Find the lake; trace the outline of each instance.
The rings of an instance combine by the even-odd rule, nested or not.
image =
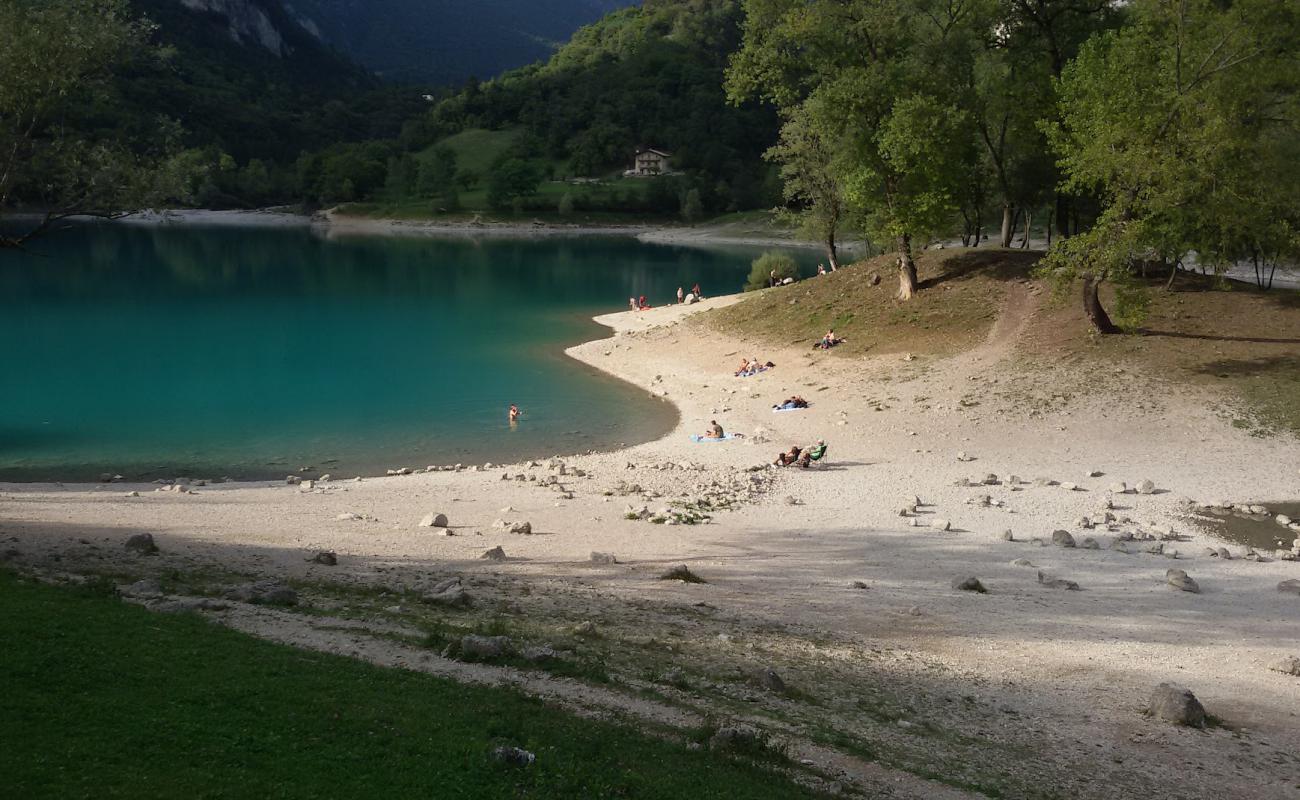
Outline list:
[[[382,474],[387,468],[510,460],[580,452],[649,440],[672,430],[677,414],[671,405],[564,356],[565,346],[607,334],[590,316],[626,308],[628,296],[646,295],[654,305],[675,300],[676,287],[700,283],[705,295],[738,292],[759,249],[674,247],[611,237],[505,239],[362,237],[327,239],[305,227],[153,226],[87,224],[38,240],[27,253],[0,252],[0,331],[7,361],[0,401],[0,480],[93,480],[105,472],[136,479],[171,477],[260,479],[285,476],[307,466],[339,476]],[[510,402],[524,410],[523,422],[512,428],[505,416]],[[803,253],[805,270],[816,254]]]

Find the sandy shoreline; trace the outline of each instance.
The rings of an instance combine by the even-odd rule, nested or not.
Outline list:
[[[195,487],[192,494],[140,486],[0,485],[0,524],[19,565],[58,570],[116,553],[127,534],[151,532],[169,564],[207,564],[303,580],[323,577],[303,556],[316,549],[334,550],[342,563],[330,578],[372,583],[455,571],[480,590],[518,598],[521,585],[558,615],[566,603],[591,605],[610,646],[671,615],[670,632],[701,602],[720,615],[721,644],[685,637],[673,658],[772,663],[794,684],[830,693],[811,718],[841,719],[910,753],[958,746],[915,741],[907,725],[963,732],[964,764],[1015,752],[997,767],[1029,785],[1037,774],[1057,793],[1080,797],[1293,798],[1300,743],[1300,680],[1268,669],[1280,657],[1300,654],[1299,598],[1276,591],[1278,581],[1300,577],[1298,562],[1210,558],[1203,548],[1223,544],[1189,522],[1184,500],[1254,502],[1300,498],[1300,450],[1291,438],[1261,439],[1227,425],[1199,392],[1172,392],[1140,374],[1074,375],[1065,366],[1030,372],[1014,358],[1017,333],[1039,306],[1039,288],[1019,283],[983,347],[945,359],[882,356],[851,360],[798,347],[779,351],[721,338],[687,320],[738,298],[601,316],[613,335],[568,349],[569,355],[678,405],[681,422],[664,438],[615,452],[567,458],[558,491],[544,479],[560,474],[545,464],[318,483],[310,488],[271,483]],[[1225,726],[1204,733],[1171,727],[1141,714],[1154,685],[1171,680],[1187,685]],[[626,506],[662,507],[713,492],[744,498],[705,526],[661,525],[626,518]],[[912,698],[894,721],[853,717],[851,695],[874,680]],[[818,438],[830,443],[827,468],[807,471],[758,469],[780,450]],[[1149,542],[1115,543],[1124,531],[1170,528],[1179,534],[1162,556],[1145,552]],[[658,570],[684,562],[710,582],[685,586],[654,580]],[[687,439],[715,419],[745,439],[697,445]],[[735,362],[753,354],[777,363],[776,369],[750,378],[732,378]],[[1201,585],[1199,595],[1173,590],[1164,582],[1167,568],[1183,568]],[[440,536],[416,523],[430,511],[447,512],[456,536]],[[770,405],[795,392],[813,401],[808,410],[774,415]],[[1110,484],[1150,479],[1156,494],[1111,494]],[[1133,522],[1087,529],[1077,520],[1107,511]],[[1078,582],[1080,592],[1047,588],[1036,580],[1036,571]],[[954,591],[949,582],[963,576],[979,577],[989,594]],[[539,535],[516,536],[493,523],[526,518]],[[621,563],[595,570],[585,565],[591,551],[614,553]],[[1069,530],[1081,546],[1067,549],[1050,545],[1053,529]],[[510,558],[502,564],[480,560],[483,550],[500,545]],[[915,496],[923,505],[904,517],[898,509]],[[898,796],[935,797],[923,784]],[[1078,385],[1069,399],[1057,399],[1061,385]],[[990,475],[994,485],[958,486]]]

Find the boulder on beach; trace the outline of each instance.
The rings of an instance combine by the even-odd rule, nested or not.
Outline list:
[[[981,583],[979,579],[973,576],[967,576],[954,578],[951,582],[952,588],[956,590],[976,592],[977,593],[988,593],[986,587]]]
[[[1073,536],[1066,530],[1059,529],[1052,532],[1052,542],[1056,545],[1065,548],[1073,548],[1077,546]]]
[[[447,516],[443,513],[431,512],[423,517],[419,523],[419,527],[437,527],[444,528],[448,527],[449,521]]]
[[[1283,580],[1277,584],[1277,591],[1300,596],[1300,580],[1295,579]]]
[[[130,536],[124,543],[124,547],[127,551],[145,555],[157,554],[159,550],[151,533],[141,533]]]
[[[1199,586],[1195,580],[1189,577],[1185,571],[1180,569],[1170,569],[1166,571],[1166,582],[1172,587],[1179,590],[1194,593],[1200,593]]]

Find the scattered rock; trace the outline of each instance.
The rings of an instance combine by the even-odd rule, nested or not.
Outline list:
[[[268,580],[249,583],[234,587],[226,591],[225,598],[231,600],[260,605],[296,605],[299,600],[297,592],[291,588],[277,582]]]
[[[850,583],[849,588],[862,590],[869,589],[869,585],[865,582],[860,580],[855,580]]]
[[[969,455],[963,451],[958,451],[956,458],[959,462],[969,462],[975,460],[974,457]]]
[[[174,598],[161,598],[153,600],[146,604],[146,608],[157,613],[187,613],[201,611],[222,611],[229,608],[228,604],[218,599],[205,597],[176,597]]]
[[[1093,537],[1086,537],[1080,545],[1083,549],[1093,549],[1091,550],[1101,549],[1099,544]]]
[[[1138,494],[1147,495],[1154,493],[1156,486],[1150,479],[1143,479],[1136,484],[1135,488]]]
[[[560,657],[556,650],[548,645],[526,647],[520,652],[520,656],[526,661],[533,663],[540,663],[555,660]]]
[[[124,494],[125,497],[140,497],[139,491],[134,491],[134,490]]]
[[[482,559],[498,562],[503,562],[507,560],[506,554],[501,546],[496,546],[484,552],[480,557]]]
[[[1151,698],[1148,708],[1149,713],[1156,718],[1177,724],[1192,727],[1203,727],[1206,720],[1205,709],[1190,690],[1172,683],[1161,683],[1156,688]]]
[[[1110,492],[1116,494],[1123,494],[1128,492],[1128,488],[1125,482],[1115,482],[1108,487]]]
[[[929,526],[930,528],[942,531],[947,531],[951,529],[951,524],[949,520],[941,518],[934,518],[929,521]]]
[[[130,536],[124,543],[124,548],[128,551],[144,555],[158,554],[159,550],[151,533],[141,533]]]
[[[1075,491],[1079,488],[1077,484],[1070,482],[1062,482],[1058,485],[1063,489],[1070,491]]]
[[[1189,577],[1185,571],[1180,569],[1168,569],[1166,572],[1166,581],[1173,588],[1192,593],[1200,593],[1199,586],[1195,580]]]
[[[150,599],[163,597],[164,593],[158,580],[153,578],[144,578],[123,588],[120,592],[123,596],[127,597],[143,599]]]
[[[971,576],[969,577],[960,577],[954,578],[951,582],[952,588],[956,590],[969,591],[980,593],[987,593],[987,588],[975,577]]]
[[[1291,655],[1269,665],[1270,670],[1294,676],[1300,677],[1300,658]]]
[[[617,559],[613,554],[594,551],[590,554],[589,560],[592,564],[601,565],[613,565],[618,563]]]
[[[427,514],[423,517],[419,523],[419,527],[435,527],[444,528],[448,527],[448,517],[444,514],[435,512]]]
[[[1052,532],[1052,542],[1056,545],[1065,548],[1073,548],[1077,546],[1073,536],[1067,531],[1058,529]]]
[[[599,632],[593,621],[586,620],[573,627],[571,631],[574,636],[583,637],[599,637]]]
[[[508,532],[513,534],[528,535],[532,535],[533,531],[530,521],[521,521],[510,524]]]
[[[337,556],[334,551],[320,551],[307,560],[311,563],[328,566],[336,566],[338,562]]]
[[[494,761],[509,765],[522,767],[532,765],[536,759],[535,754],[517,747],[509,746],[500,746],[493,749],[490,754],[490,758]]]
[[[754,677],[755,682],[760,686],[775,693],[782,694],[787,693],[787,687],[784,681],[778,673],[773,668],[761,668],[755,672]]]
[[[1280,592],[1294,594],[1300,597],[1300,580],[1295,579],[1283,580],[1277,584],[1277,590]]]
[[[439,582],[422,596],[424,602],[447,607],[464,608],[471,605],[471,597],[464,588],[459,577],[454,577]]]
[[[341,521],[357,521],[363,519],[362,515],[350,512],[344,512],[336,515],[335,519]]]
[[[1001,536],[1001,540],[1010,542],[1015,541],[1012,531],[1010,529],[1002,530]]]
[[[1030,560],[1023,558],[1018,558],[1010,562],[1012,566],[1035,568],[1037,567]]]
[[[676,580],[691,583],[703,583],[707,582],[695,574],[686,565],[679,565],[671,568],[659,576],[659,580]]]
[[[486,660],[502,658],[512,651],[511,640],[506,636],[483,636],[472,634],[468,634],[461,637],[459,654],[461,658],[471,660]]]
[[[720,727],[709,740],[709,749],[723,751],[730,750],[748,750],[762,745],[763,739],[759,732],[753,727],[738,725]]]
[[[1038,583],[1048,588],[1068,590],[1079,590],[1080,588],[1076,582],[1064,579],[1048,578],[1041,570],[1037,574]]]

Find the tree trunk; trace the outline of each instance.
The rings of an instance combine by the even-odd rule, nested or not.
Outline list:
[[[899,275],[900,283],[898,295],[899,300],[909,300],[915,293],[918,287],[918,279],[916,267],[912,254],[910,234],[901,234],[896,240],[899,257]]]
[[[1054,213],[1054,209],[1049,209],[1047,223],[1045,227],[1046,239],[1046,248],[1050,250],[1052,242]]]
[[[1165,286],[1166,291],[1172,290],[1176,278],[1182,261],[1176,259],[1172,264],[1170,271],[1169,278]]]
[[[1006,248],[1010,248],[1013,235],[1014,210],[1010,203],[1004,203],[1003,209],[1000,246]]]
[[[1025,236],[1020,249],[1028,249],[1030,237],[1032,232],[1032,212],[1028,207],[1025,211]]]
[[[827,234],[826,244],[828,261],[830,265],[831,271],[836,271],[839,266],[836,242],[834,229],[832,228]]]
[[[1099,300],[1098,291],[1101,281],[1090,274],[1083,276],[1083,301],[1085,313],[1096,331],[1102,334],[1111,334],[1118,333],[1119,329],[1111,320]]]
[[[980,245],[982,234],[982,214],[977,209],[974,230],[974,238],[973,247],[977,247]]]
[[[1059,192],[1056,196],[1056,205],[1057,233],[1062,239],[1067,238],[1070,234],[1069,226],[1070,216],[1070,206],[1068,196]]]

